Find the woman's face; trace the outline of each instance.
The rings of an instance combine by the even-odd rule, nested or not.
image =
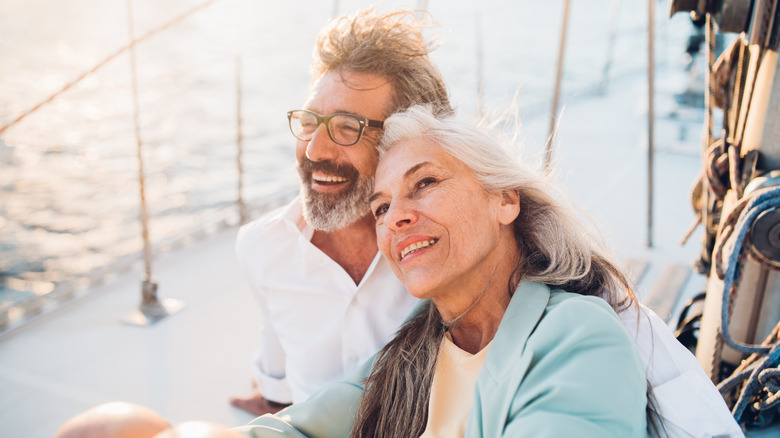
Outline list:
[[[376,173],[375,192],[371,198],[371,208],[376,220],[378,246],[410,293],[419,298],[432,298],[438,303],[445,298],[460,308],[459,300],[467,307],[485,287],[506,246],[499,245],[499,239],[513,238],[511,233],[500,233],[501,225],[511,223],[518,212],[508,213],[500,194],[490,194],[483,189],[470,169],[436,144],[421,138],[417,138],[397,144],[380,160]]]

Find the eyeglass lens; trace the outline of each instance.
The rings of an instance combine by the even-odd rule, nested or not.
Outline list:
[[[351,145],[357,142],[361,133],[361,126],[358,119],[349,115],[337,114],[323,120],[327,127],[331,139],[337,143],[343,145]],[[306,141],[311,139],[319,124],[315,114],[305,111],[293,111],[290,119],[290,123],[293,134],[299,139]]]

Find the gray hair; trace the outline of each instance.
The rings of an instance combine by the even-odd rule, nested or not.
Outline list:
[[[514,223],[515,235],[522,258],[518,271],[522,278],[586,295],[600,295],[618,310],[635,301],[635,296],[627,279],[607,256],[599,240],[574,214],[574,209],[552,188],[553,184],[536,170],[512,157],[502,145],[484,129],[464,124],[453,117],[437,117],[428,106],[417,105],[386,119],[384,134],[378,147],[380,156],[397,144],[415,138],[423,138],[436,144],[470,168],[486,191],[493,193],[512,191],[519,193],[521,211]]]
[[[484,130],[458,122],[454,118],[437,116],[432,108],[427,106],[413,106],[386,119],[384,135],[378,147],[381,156],[400,142],[420,138],[433,142],[471,169],[485,190],[492,193],[516,191],[520,198],[520,214],[514,222],[514,232],[521,259],[509,286],[510,294],[522,278],[580,294],[601,296],[617,311],[637,302],[625,275],[597,248],[597,241],[575,218],[570,207],[554,196],[548,182],[538,173],[512,158],[507,151]],[[381,350],[365,384],[350,438],[420,436],[426,426],[431,385],[445,324],[434,305],[428,303],[426,310],[419,313],[401,328],[393,340]]]
[[[428,55],[434,46],[425,40],[421,31],[430,23],[414,11],[404,10],[382,13],[373,8],[368,8],[332,20],[318,35],[312,59],[312,81],[314,82],[329,71],[345,71],[374,74],[385,77],[392,83],[395,98],[391,112],[400,111],[414,104],[432,104],[438,113],[445,114],[452,113],[446,86],[439,70]]]

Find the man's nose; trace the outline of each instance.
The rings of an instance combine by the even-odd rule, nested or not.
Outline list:
[[[318,161],[333,160],[338,154],[338,149],[340,146],[334,142],[330,137],[327,130],[327,126],[323,123],[316,128],[306,147],[306,156],[309,160],[317,162]]]

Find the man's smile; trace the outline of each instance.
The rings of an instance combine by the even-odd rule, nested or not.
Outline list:
[[[321,185],[334,185],[344,183],[350,180],[342,176],[334,175],[320,174],[316,173],[312,173],[312,179],[314,183]]]

